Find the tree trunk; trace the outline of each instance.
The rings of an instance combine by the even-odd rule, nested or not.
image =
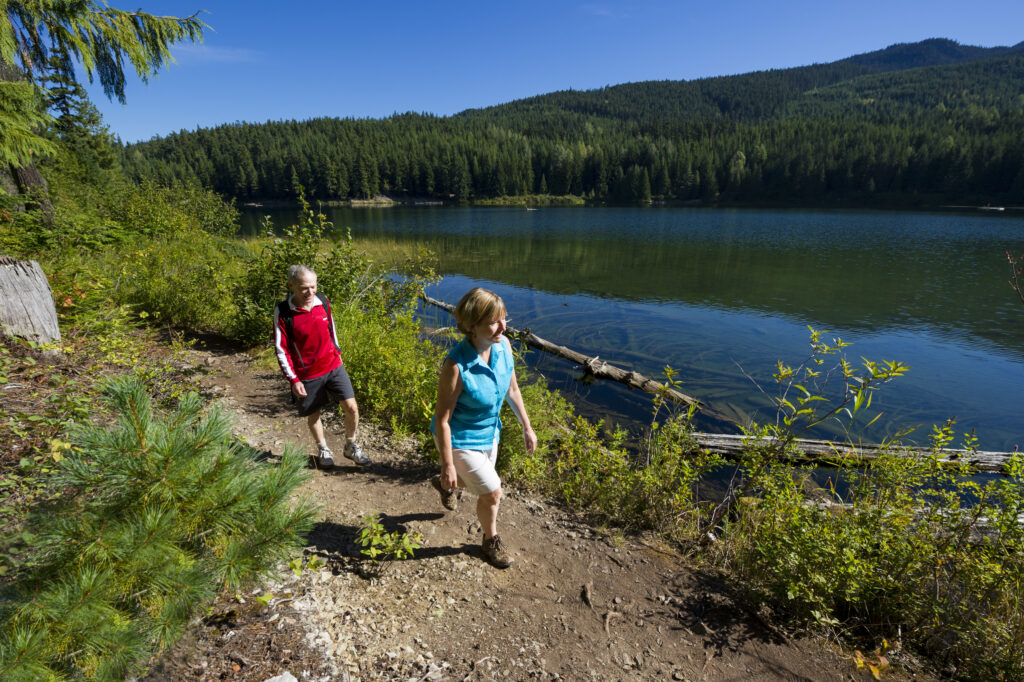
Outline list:
[[[36,261],[22,261],[0,254],[0,333],[10,336],[19,336],[38,343],[60,342],[61,336],[52,294],[47,278]]]
[[[15,210],[27,210],[40,209],[45,225],[52,225],[54,217],[54,210],[48,194],[48,185],[35,164],[30,164],[24,167],[16,168],[12,166],[4,167],[5,164],[0,164],[0,189],[10,194],[23,194],[24,206],[14,206]],[[0,80],[15,82],[25,80],[24,75],[17,69],[5,63],[0,60]]]
[[[25,210],[32,210],[37,209],[41,211],[44,225],[52,225],[54,217],[54,209],[48,194],[48,184],[34,163],[20,168],[11,167],[10,169],[18,190],[25,197]]]
[[[20,193],[18,185],[14,177],[8,167],[4,164],[0,164],[0,191],[9,195],[14,196]],[[12,205],[11,209],[17,212],[24,211],[24,203]]]

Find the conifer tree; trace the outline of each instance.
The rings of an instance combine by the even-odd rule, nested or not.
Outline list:
[[[73,74],[73,62],[80,63],[89,80],[98,79],[106,95],[124,102],[125,59],[144,82],[171,60],[170,45],[183,40],[201,41],[204,24],[195,15],[185,18],[156,16],[139,11],[124,11],[111,8],[98,0],[4,0],[0,5],[0,170],[13,178],[22,192],[36,189],[45,194],[45,183],[33,164],[43,156],[53,151],[53,146],[42,133],[42,126],[51,120],[44,108],[40,85],[46,79],[51,54],[62,61],[61,69],[64,74]],[[46,212],[49,201],[42,197],[40,201]]]
[[[38,539],[32,559],[0,598],[0,680],[30,680],[71,678],[124,679],[139,662],[173,643],[199,607],[220,590],[236,590],[295,553],[315,514],[310,504],[290,500],[291,494],[307,476],[304,456],[286,450],[279,464],[260,463],[253,450],[233,438],[227,416],[216,407],[203,415],[201,398],[193,393],[182,399],[176,411],[164,418],[157,413],[139,381],[124,379],[112,381],[107,392],[120,417],[109,430],[87,422],[72,432],[73,454],[65,459],[51,484],[64,492],[54,507],[37,511],[28,526]]]

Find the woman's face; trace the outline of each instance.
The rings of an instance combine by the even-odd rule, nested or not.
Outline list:
[[[498,319],[488,322],[480,322],[471,329],[474,340],[484,342],[495,343],[499,342],[507,327],[507,316],[503,313]]]
[[[293,302],[296,306],[308,308],[312,305],[317,291],[317,279],[315,275],[305,275],[296,280],[288,282],[288,287],[291,291],[293,295]]]

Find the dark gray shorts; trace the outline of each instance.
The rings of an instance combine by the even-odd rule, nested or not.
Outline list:
[[[305,398],[297,399],[299,416],[307,416],[321,409],[331,395],[340,400],[347,400],[355,397],[353,386],[343,365],[326,374],[303,382],[307,393]]]

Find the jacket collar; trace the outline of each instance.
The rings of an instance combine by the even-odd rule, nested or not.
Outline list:
[[[302,307],[296,306],[293,302],[293,295],[289,294],[287,301],[289,306],[291,310],[301,310],[305,311]],[[314,297],[313,305],[310,311],[314,308],[318,306],[322,306],[323,304],[319,297],[315,296]]]

